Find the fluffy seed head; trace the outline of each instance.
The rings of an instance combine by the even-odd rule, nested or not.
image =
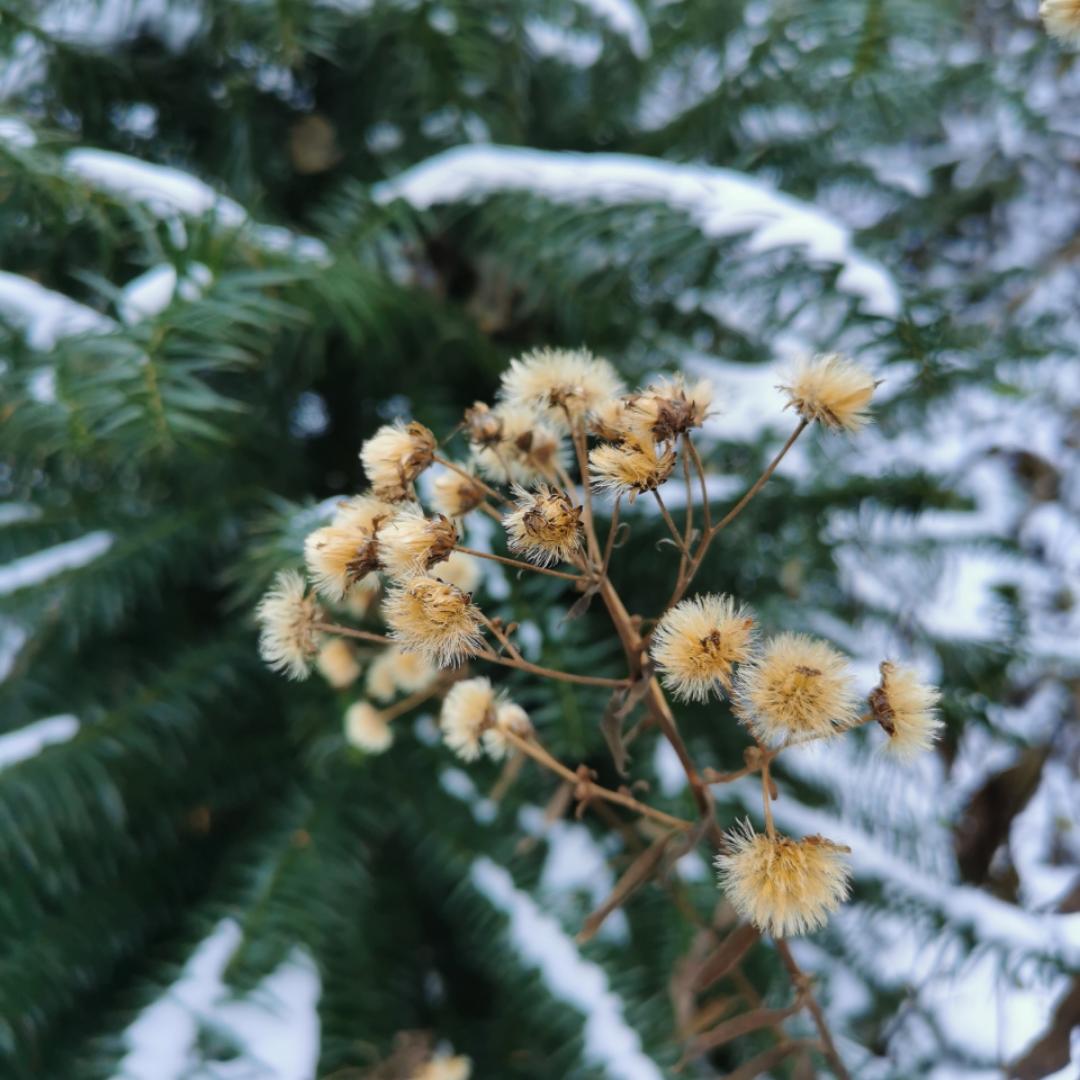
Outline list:
[[[503,376],[500,398],[509,404],[545,410],[549,420],[562,427],[593,412],[604,402],[621,394],[623,387],[613,367],[605,360],[594,357],[588,350],[540,349],[528,353],[513,361]]]
[[[570,560],[580,551],[583,535],[581,520],[582,506],[575,507],[565,491],[540,484],[534,491],[527,491],[519,486],[514,488],[515,510],[503,518],[510,550],[541,566],[549,566],[557,562]]]
[[[847,659],[825,643],[802,634],[784,633],[768,641],[763,650],[740,668],[737,679],[735,700],[737,712],[758,738],[772,743],[788,737],[796,741],[831,735],[853,724],[857,720],[856,697]]]
[[[310,673],[312,660],[319,646],[321,635],[315,630],[315,623],[321,619],[322,613],[314,597],[307,595],[303,578],[297,571],[279,571],[270,590],[263,597],[256,608],[256,619],[260,626],[259,652],[262,658],[272,669],[280,671],[294,679],[305,679]]]
[[[848,896],[850,871],[844,856],[850,850],[819,836],[809,836],[800,841],[781,836],[771,839],[766,835],[755,833],[748,820],[725,834],[727,852],[717,856],[715,862],[722,890],[736,911],[760,930],[779,938],[807,933],[820,928]]]
[[[419,507],[409,506],[398,513],[381,531],[379,538],[379,552],[382,566],[392,579],[401,580],[427,571],[448,558],[458,539],[454,523],[447,517],[440,513],[428,518]]]
[[[342,689],[350,685],[358,678],[361,670],[351,646],[341,638],[332,638],[319,649],[316,660],[316,668],[326,681],[335,689]]]
[[[1052,36],[1068,46],[1080,46],[1080,0],[1041,0],[1039,13],[1047,32]]]
[[[483,732],[482,738],[484,748],[492,759],[496,761],[503,760],[512,745],[505,735],[508,731],[522,737],[527,737],[532,731],[532,726],[527,713],[522,707],[511,701],[497,702],[494,725]]]
[[[630,411],[634,398],[631,396],[610,398],[595,409],[590,419],[590,432],[598,438],[608,442],[620,442],[632,434],[639,417]]]
[[[400,422],[382,426],[371,438],[364,442],[360,454],[363,465],[376,496],[390,502],[399,502],[410,498],[412,484],[420,473],[432,464],[437,443],[433,433],[423,425],[414,421],[407,424]]]
[[[936,687],[922,682],[914,670],[885,661],[880,664],[880,682],[868,696],[873,717],[888,735],[887,749],[900,759],[909,759],[931,748],[942,726],[935,709],[941,694]]]
[[[730,693],[734,665],[750,658],[755,623],[748,610],[729,596],[710,594],[684,600],[667,612],[660,620],[653,635],[651,654],[661,672],[663,684],[682,700],[705,702],[711,691],[719,696],[722,690]]]
[[[344,730],[346,739],[349,744],[370,754],[380,754],[389,749],[393,742],[394,736],[391,727],[384,714],[368,702],[360,701],[349,707],[345,713]]]
[[[418,652],[441,667],[452,666],[483,646],[481,618],[469,595],[456,587],[431,577],[415,577],[392,590],[384,601],[383,614],[394,638],[408,651]]]
[[[499,412],[483,402],[477,401],[464,413],[464,425],[469,441],[476,446],[492,446],[503,440],[504,421]]]
[[[443,701],[440,719],[444,742],[453,752],[466,761],[474,761],[481,755],[483,733],[496,724],[497,702],[495,692],[489,679],[485,677],[477,677],[456,682],[447,693]]]
[[[426,1063],[416,1072],[412,1076],[409,1080],[469,1080],[472,1075],[472,1068],[470,1059],[462,1055],[436,1057]]]
[[[381,567],[380,532],[395,514],[395,507],[372,496],[358,496],[341,504],[330,525],[315,530],[305,540],[304,553],[309,575],[316,590],[328,600],[336,602],[343,600],[353,588]]]
[[[369,696],[380,702],[388,702],[398,693],[409,694],[429,687],[438,676],[438,670],[422,654],[405,651],[395,645],[381,651],[369,667],[365,685]]]
[[[481,572],[478,559],[455,550],[445,562],[439,564],[433,575],[446,584],[455,586],[462,591],[469,594],[473,593],[480,584]]]
[[[539,418],[535,409],[504,404],[492,413],[499,423],[500,436],[496,439],[484,442],[474,441],[472,445],[476,468],[487,478],[497,483],[527,483],[540,478],[549,478],[554,475],[556,462],[560,462],[564,452],[558,431]]]
[[[462,518],[482,504],[486,496],[486,492],[477,481],[452,470],[445,470],[434,481],[432,493],[432,503],[438,512],[450,518]]]
[[[831,353],[800,361],[793,367],[784,384],[778,386],[788,397],[788,407],[792,408],[804,419],[810,422],[817,421],[834,430],[844,429],[854,433],[870,421],[869,406],[876,384],[867,370],[841,354]]]
[[[344,598],[344,608],[349,614],[358,619],[364,618],[369,612],[378,599],[381,591],[381,583],[376,575],[370,575],[351,587]]]
[[[701,380],[689,388],[682,377],[658,381],[631,399],[627,410],[633,427],[643,431],[656,442],[672,441],[693,428],[702,426],[708,414],[713,398],[712,384],[707,380]]]
[[[662,450],[650,439],[632,436],[619,444],[603,444],[594,448],[589,454],[589,464],[594,488],[612,495],[627,494],[631,503],[638,494],[655,490],[667,481],[676,464],[676,454],[672,447]]]

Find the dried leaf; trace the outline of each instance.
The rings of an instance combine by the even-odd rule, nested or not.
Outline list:
[[[794,1004],[782,1009],[770,1009],[762,1008],[749,1011],[722,1023],[694,1040],[688,1054],[693,1058],[752,1032],[780,1024],[798,1010],[799,1006]]]
[[[650,676],[646,673],[629,687],[614,691],[606,708],[600,724],[601,731],[607,743],[617,770],[622,776],[626,776],[626,769],[629,759],[629,754],[624,736],[624,721],[648,691]]]
[[[588,587],[581,597],[571,606],[563,618],[563,622],[569,621],[583,616],[588,610],[591,605],[592,601],[598,590],[599,586],[594,584]]]
[[[699,970],[696,984],[699,990],[706,989],[725,976],[736,966],[745,954],[760,938],[760,932],[750,923],[743,923],[736,927],[723,941],[718,948]]]

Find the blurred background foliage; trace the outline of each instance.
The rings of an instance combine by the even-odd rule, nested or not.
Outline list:
[[[861,744],[793,765],[783,778],[792,831],[841,820],[869,844],[850,911],[802,948],[854,1074],[867,1077],[1065,1075],[1080,983],[1077,689],[1077,268],[1078,65],[1041,34],[1032,3],[759,0],[718,5],[659,0],[280,0],[0,0],[0,727],[0,1073],[14,1077],[300,1076],[350,1075],[389,1055],[398,1031],[422,1028],[473,1057],[477,1077],[667,1076],[679,1057],[680,988],[668,978],[711,918],[717,895],[703,864],[684,863],[634,898],[615,927],[580,950],[601,973],[656,1072],[629,1073],[566,987],[543,974],[506,921],[506,892],[553,914],[571,936],[606,890],[602,857],[625,858],[601,823],[541,819],[551,783],[527,769],[496,806],[492,765],[461,774],[418,718],[386,756],[367,759],[344,743],[340,717],[359,692],[275,680],[256,661],[250,609],[276,569],[294,564],[327,499],[361,489],[358,446],[382,421],[408,414],[447,434],[517,352],[537,344],[589,345],[634,380],[675,367],[711,376],[721,409],[705,440],[723,503],[754,478],[789,426],[772,397],[775,363],[805,350],[846,349],[883,378],[875,429],[856,440],[810,441],[712,552],[700,584],[749,600],[766,626],[818,631],[851,653],[868,679],[885,654],[912,659],[943,686],[947,732],[935,760],[901,774]],[[487,609],[543,628],[545,662],[618,674],[601,612],[564,625],[559,587],[528,581],[511,595],[498,575],[484,582]],[[521,683],[508,680],[556,753],[614,778],[598,724],[604,696]],[[654,611],[674,573],[654,521],[639,514],[615,572],[633,608]],[[732,768],[746,740],[725,710],[684,709],[686,736],[699,761]],[[631,770],[674,813],[689,804],[660,755],[641,745]],[[764,999],[783,1003],[787,981],[765,947],[747,969]],[[732,202],[731,173],[770,202],[779,232]],[[723,1075],[763,1046],[750,1038],[688,1071]],[[670,163],[657,186],[626,180],[639,156]],[[581,152],[562,191],[545,179],[557,151]],[[200,1005],[180,991],[200,962],[216,991]],[[283,1049],[260,1040],[244,1002],[286,1033]],[[750,808],[725,788],[718,802],[725,823]],[[134,1051],[148,1039],[161,1054],[150,1070]],[[523,164],[492,146],[543,151]],[[696,918],[674,918],[670,893]]]

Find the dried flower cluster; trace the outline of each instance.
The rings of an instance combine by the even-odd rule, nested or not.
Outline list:
[[[457,463],[441,456],[433,433],[417,422],[386,425],[363,445],[360,456],[372,488],[340,504],[329,523],[313,531],[303,546],[308,579],[331,610],[324,613],[297,572],[283,571],[257,609],[262,655],[270,666],[301,679],[315,667],[333,690],[345,695],[362,680],[366,696],[344,709],[344,741],[369,756],[391,748],[398,718],[439,698],[442,741],[461,760],[505,762],[502,784],[511,784],[525,758],[556,774],[584,811],[600,802],[658,828],[715,840],[720,831],[711,800],[664,695],[722,710],[715,723],[741,722],[750,739],[743,768],[727,774],[705,769],[712,784],[760,773],[764,832],[743,822],[714,844],[720,886],[737,915],[775,938],[810,932],[820,927],[849,893],[846,849],[821,836],[791,838],[778,833],[772,820],[773,762],[789,745],[828,740],[874,721],[885,731],[887,748],[901,759],[930,748],[939,730],[938,691],[895,662],[882,662],[880,684],[861,698],[849,661],[829,643],[792,631],[763,636],[750,609],[734,596],[691,592],[692,582],[717,535],[755,496],[803,430],[813,423],[828,431],[856,432],[867,423],[876,381],[860,365],[834,353],[797,363],[779,388],[800,419],[792,436],[744,498],[714,524],[709,507],[694,505],[708,491],[705,454],[694,445],[714,406],[708,382],[661,378],[627,393],[611,364],[584,350],[543,350],[526,354],[509,364],[495,404],[475,402],[456,431],[465,445]],[[503,669],[554,682],[605,688],[613,695],[604,726],[643,710],[636,732],[655,730],[673,745],[702,820],[699,826],[638,798],[638,786],[604,787],[584,765],[573,770],[548,752],[527,713],[496,678]],[[626,657],[625,677],[544,667],[505,610],[488,616],[477,599],[483,561],[559,582],[550,588],[580,595],[570,615],[598,597]],[[643,518],[667,530],[678,563],[672,596],[654,615],[630,615],[608,571],[613,556]],[[436,1058],[415,1075],[429,1079],[468,1076],[466,1058]],[[687,515],[680,525],[668,510],[661,489],[678,483]],[[619,523],[620,505],[651,494],[634,524]],[[500,524],[505,554],[490,548],[490,519]],[[382,623],[363,630],[338,621],[349,616]]]

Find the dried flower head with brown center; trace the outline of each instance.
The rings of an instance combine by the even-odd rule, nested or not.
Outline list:
[[[485,403],[477,401],[464,413],[464,426],[469,442],[478,447],[495,445],[503,440],[504,419],[498,412]]]
[[[600,404],[591,415],[589,427],[591,434],[606,442],[618,443],[631,436],[636,425],[640,426],[640,418],[630,411],[635,400],[635,394],[625,397],[616,397]]]
[[[900,759],[909,759],[932,748],[942,726],[936,707],[941,695],[936,687],[922,682],[913,669],[902,667],[885,660],[880,666],[880,682],[869,695],[869,702],[873,718],[888,735],[887,749]]]
[[[735,710],[759,739],[774,743],[784,739],[798,741],[832,735],[854,724],[857,720],[856,697],[848,660],[824,642],[802,634],[784,633],[768,641],[762,651],[740,667],[736,683]]]
[[[464,474],[469,471],[462,466],[462,472],[446,469],[436,478],[432,486],[432,504],[438,512],[451,518],[460,519],[478,507],[485,501],[486,491],[479,481]]]
[[[427,571],[448,558],[458,540],[456,528],[449,518],[439,513],[427,518],[419,507],[410,506],[397,514],[382,530],[379,537],[380,557],[383,568],[392,579],[401,580]]]
[[[451,750],[465,761],[473,761],[479,758],[483,747],[482,738],[486,730],[495,727],[498,702],[490,680],[484,676],[458,681],[450,689],[444,698],[440,718],[440,724],[444,741]]]
[[[271,588],[263,597],[257,607],[255,616],[260,628],[259,649],[261,657],[268,666],[294,679],[304,679],[310,674],[312,662],[321,643],[321,635],[315,628],[323,616],[314,596],[308,596],[302,575],[295,571],[280,571],[276,577]]]
[[[670,476],[676,464],[675,450],[671,446],[661,451],[651,439],[631,436],[620,444],[603,444],[594,448],[589,455],[590,472],[594,489],[613,495],[628,495],[631,502],[640,494],[658,489]]]
[[[807,933],[820,928],[848,896],[850,872],[845,856],[849,849],[819,836],[811,836],[798,841],[782,836],[771,837],[755,833],[748,820],[725,834],[726,851],[715,858],[721,887],[737,913],[763,932],[779,938]]]
[[[398,508],[371,496],[359,496],[341,503],[330,525],[311,532],[305,541],[304,552],[308,571],[315,589],[329,600],[336,602],[343,600],[353,587],[382,567],[379,534],[395,514]]]
[[[399,421],[382,427],[362,445],[360,455],[364,468],[376,496],[390,502],[399,502],[411,498],[413,481],[432,464],[437,443],[433,433],[418,421],[403,423]]]
[[[370,703],[361,700],[348,708],[345,714],[344,723],[345,738],[349,744],[370,754],[380,754],[389,749],[394,739],[392,728],[385,715]]]
[[[472,603],[469,595],[456,587],[432,577],[415,577],[391,591],[384,602],[383,613],[393,637],[407,650],[418,652],[441,667],[448,667],[463,660],[483,646],[482,623],[480,612]]]
[[[575,507],[569,497],[564,491],[541,484],[532,492],[519,487],[514,488],[515,510],[503,518],[509,549],[542,566],[571,561],[580,552],[584,535],[581,521],[582,507]]]
[[[734,665],[750,658],[754,631],[754,621],[748,610],[729,596],[709,594],[684,600],[664,614],[653,633],[651,655],[662,675],[663,684],[680,700],[705,702],[711,692],[730,691]]]
[[[582,420],[610,399],[622,393],[623,387],[614,369],[608,361],[595,357],[586,349],[571,350],[546,348],[532,351],[513,361],[503,376],[500,397],[507,404],[543,409],[550,421],[562,427]]]
[[[870,421],[869,406],[876,384],[871,375],[862,367],[840,353],[831,353],[798,362],[791,371],[786,382],[778,387],[788,396],[788,407],[792,408],[807,422],[817,421],[835,430],[858,431]]]
[[[633,398],[628,406],[627,412],[634,427],[647,433],[656,442],[671,442],[694,428],[701,427],[708,414],[713,398],[712,384],[707,380],[700,380],[690,388],[681,377],[658,381]]]
[[[1039,7],[1039,14],[1048,34],[1067,45],[1074,46],[1080,45],[1080,0],[1041,0]]]
[[[554,476],[557,464],[562,464],[563,448],[562,441],[556,429],[541,420],[534,409],[503,404],[495,411],[501,424],[501,435],[498,440],[486,443],[473,442],[473,454],[477,469],[487,478],[498,483],[527,483]]]

